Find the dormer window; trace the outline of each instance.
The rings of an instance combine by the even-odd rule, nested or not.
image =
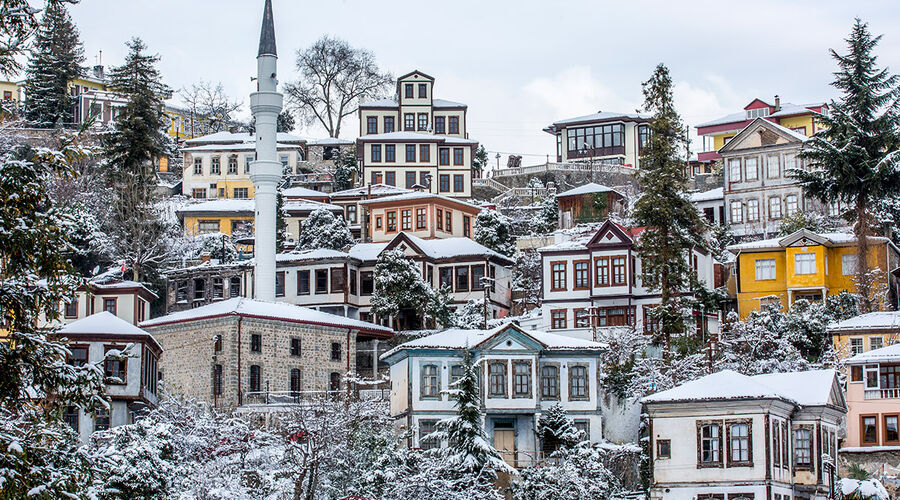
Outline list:
[[[747,119],[751,119],[768,116],[770,112],[769,108],[758,108],[756,109],[746,110]]]
[[[413,91],[414,86],[410,83],[408,83],[404,85],[405,91],[405,98],[410,99],[414,98]]]

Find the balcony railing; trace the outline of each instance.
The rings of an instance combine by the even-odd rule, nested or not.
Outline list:
[[[332,391],[255,391],[245,393],[245,399],[244,404],[249,405],[297,405],[325,400],[343,398],[347,396],[346,389]],[[383,388],[351,389],[350,396],[352,400],[375,401],[387,401],[390,396],[390,387],[385,384]]]
[[[892,388],[888,389],[865,389],[864,399],[895,399],[900,398],[900,388]]]

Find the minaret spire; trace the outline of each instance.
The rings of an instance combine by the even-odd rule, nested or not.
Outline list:
[[[255,121],[256,139],[256,159],[251,164],[251,173],[250,178],[254,185],[255,195],[254,296],[261,300],[275,300],[276,201],[278,184],[282,181],[283,168],[276,155],[277,141],[277,118],[283,107],[283,95],[277,91],[277,59],[274,29],[274,22],[271,0],[265,0],[257,64],[257,91],[250,94],[250,107]]]
[[[266,0],[264,8],[262,24],[260,36],[259,49],[258,56],[267,55],[277,55],[274,27],[273,11],[272,8],[271,0]]]

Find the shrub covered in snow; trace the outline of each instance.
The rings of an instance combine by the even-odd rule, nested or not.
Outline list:
[[[890,496],[880,481],[872,478],[859,480],[861,479],[842,478],[836,483],[837,498],[843,500],[889,500]]]
[[[444,287],[435,291],[423,278],[419,266],[398,250],[389,250],[381,253],[374,269],[375,285],[371,301],[371,312],[381,317],[393,317],[397,321],[402,310],[415,310],[427,323],[443,326],[449,324],[451,311],[449,306],[450,300],[449,291]]]
[[[353,244],[352,234],[343,218],[337,217],[330,211],[323,208],[319,208],[310,213],[309,217],[304,221],[300,236],[298,240],[298,247],[302,249],[317,249],[324,248],[336,250],[341,250]]]
[[[495,210],[484,209],[476,216],[474,231],[474,240],[488,248],[506,256],[512,256],[515,252],[515,242],[512,236],[509,219]]]

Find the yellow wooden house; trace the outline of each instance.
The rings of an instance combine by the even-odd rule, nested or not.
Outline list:
[[[827,331],[831,336],[834,349],[838,356],[842,359],[897,343],[900,339],[900,311],[880,311],[863,314],[827,326]]]
[[[727,248],[736,255],[735,271],[738,312],[742,319],[763,306],[779,302],[785,310],[798,299],[822,300],[827,296],[845,291],[856,292],[855,280],[857,257],[855,237],[851,234],[841,233],[815,233],[804,229],[784,237],[737,244]],[[900,251],[889,239],[881,237],[870,237],[869,268],[880,270],[875,281],[876,288],[886,292],[881,300],[880,307],[893,309],[897,307],[897,280],[894,274],[900,264]]]

